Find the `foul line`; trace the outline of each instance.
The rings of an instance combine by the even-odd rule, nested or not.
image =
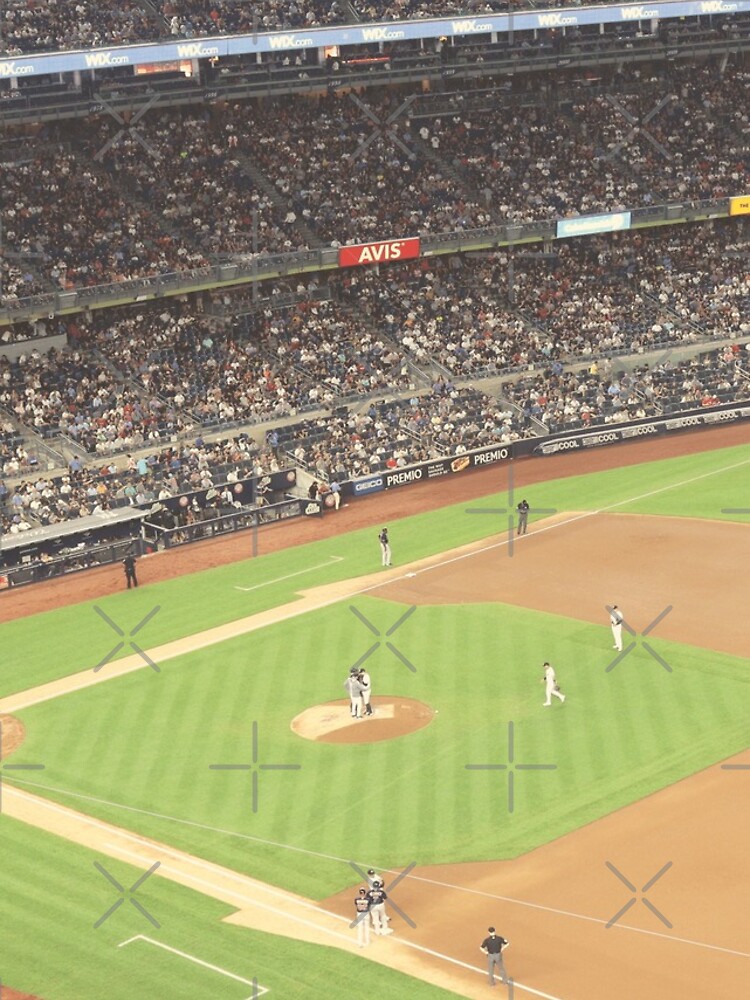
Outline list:
[[[295,923],[309,927],[333,937],[345,940],[350,946],[353,942],[351,936],[343,934],[307,920],[295,914],[256,900],[244,893],[225,889],[218,890],[225,896],[233,896],[249,905],[271,912]],[[402,938],[392,938],[392,945],[403,945],[473,972],[486,976],[486,971],[445,954]],[[522,984],[514,980],[514,987],[546,1000],[561,1000],[561,998]],[[216,885],[189,873],[179,870],[180,879],[189,880],[199,886],[209,887],[216,892]],[[349,923],[349,918],[321,909],[320,912],[341,922]],[[118,848],[121,854],[143,860],[137,854]],[[168,866],[161,865],[162,873],[170,870]],[[208,864],[202,865],[198,862],[199,867],[215,867]],[[243,877],[231,872],[240,881]],[[227,873],[222,871],[222,876]]]
[[[237,619],[209,629],[172,640],[165,645],[192,640],[197,644],[192,649],[204,649],[225,641],[226,637],[205,640],[205,636],[214,630],[234,625],[240,626],[258,615],[264,615],[276,611],[279,617],[271,624],[276,625],[308,613],[325,609],[346,600],[372,592],[408,577],[405,573],[398,576],[391,575],[372,584],[310,604],[300,601],[293,601],[245,618]],[[561,521],[537,528],[521,538],[529,539],[544,532],[550,531],[609,510],[749,464],[749,459],[722,468],[607,505],[592,511],[580,513]],[[0,698],[0,705],[12,701],[12,711],[16,712],[44,701],[74,693],[92,686],[90,680],[84,680],[63,690],[47,693],[19,703],[11,700],[48,688],[49,684],[65,681],[64,676],[58,680]],[[414,575],[437,569],[509,544],[509,540],[504,538],[499,541],[435,562],[416,571]],[[237,636],[249,634],[257,628],[269,627],[270,622],[241,628]],[[159,658],[164,662],[186,655],[193,650],[183,650]],[[126,673],[149,666],[148,661],[141,661],[136,667],[127,669]],[[120,673],[108,676],[103,674],[98,677],[98,682],[125,675]],[[147,655],[155,655],[155,648],[146,651]],[[427,557],[415,563],[423,562],[432,557]],[[115,664],[123,662],[116,659]]]
[[[19,778],[15,776],[3,778],[9,790],[16,784],[42,789],[46,791],[127,811],[243,840],[294,852],[328,861],[349,865],[352,860],[239,832],[215,827],[195,821],[159,813]],[[425,883],[510,904],[521,906],[605,926],[610,921],[562,909],[455,884],[449,883],[410,873],[406,878]],[[663,939],[669,941],[742,957],[750,958],[750,953],[619,923],[612,927]],[[119,830],[119,835],[145,846],[153,846],[147,839]],[[55,804],[45,798],[40,802],[55,812]],[[90,822],[111,832],[111,827],[100,823],[92,818]],[[397,875],[400,870],[384,868],[383,871]],[[357,862],[363,867],[371,865],[370,860]],[[61,812],[65,807],[57,807]],[[317,909],[314,904],[306,904]]]
[[[334,563],[344,561],[344,557],[334,556],[330,556],[326,562],[276,578],[248,587],[235,586],[234,589],[245,592],[250,592],[272,584],[284,581],[320,568],[324,568],[328,567]]]
[[[120,943],[116,947],[121,948],[138,941],[145,941],[157,947],[179,956],[198,965],[225,976],[246,985],[253,987],[254,991],[253,996],[247,1000],[252,1000],[268,993],[270,989],[212,964],[144,935],[137,935],[125,941]]]

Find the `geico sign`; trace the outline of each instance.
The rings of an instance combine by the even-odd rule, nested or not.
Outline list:
[[[452,21],[452,30],[453,34],[481,33],[490,32],[494,29],[491,22],[482,22],[475,19],[464,20]]]
[[[271,49],[289,49],[314,46],[314,40],[308,36],[302,36],[295,34],[284,34],[286,35],[269,36],[269,42]]]
[[[654,8],[650,8],[643,6],[638,5],[630,7],[620,7],[621,16],[623,20],[637,20],[654,18],[658,16],[658,10]]]
[[[561,27],[577,24],[577,17],[572,15],[564,15],[557,13],[543,14],[538,15],[538,27]]]
[[[34,70],[33,64],[25,63],[17,63],[13,61],[9,62],[0,62],[0,78],[5,78],[9,77],[33,74]]]
[[[218,46],[209,46],[199,43],[189,43],[177,45],[179,59],[188,59],[215,56],[219,54],[219,50]]]
[[[363,40],[366,42],[377,42],[402,39],[405,37],[405,32],[386,28],[363,28],[362,31]]]
[[[102,52],[95,52],[85,55],[86,66],[89,68],[102,68],[121,65],[130,65],[130,60],[129,56],[122,54],[119,55],[110,51],[104,51]]]
[[[382,241],[373,243],[342,247],[339,250],[339,266],[343,267],[382,263],[392,261],[409,259],[419,257],[420,249],[420,238],[409,238],[404,240]]]

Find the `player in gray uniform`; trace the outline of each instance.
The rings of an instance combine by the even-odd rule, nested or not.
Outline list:
[[[384,527],[379,534],[378,537],[381,548],[382,562],[382,566],[387,567],[391,567],[391,549],[389,539],[388,528]]]
[[[385,910],[385,903],[387,895],[379,880],[374,880],[370,889],[367,894],[370,904],[370,915],[373,927],[373,932],[377,935],[390,935],[392,932],[388,926],[388,920]]]
[[[363,688],[358,676],[358,669],[355,667],[351,667],[349,676],[345,681],[343,686],[349,695],[350,699],[350,705],[352,718],[363,719],[362,692]]]
[[[364,947],[370,944],[370,901],[367,894],[368,892],[367,888],[361,887],[354,901],[356,916],[354,923],[357,929],[357,942],[360,947]]]

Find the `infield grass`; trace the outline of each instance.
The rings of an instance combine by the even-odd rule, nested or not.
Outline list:
[[[161,609],[139,635],[144,646],[154,646],[294,600],[298,590],[378,571],[379,549],[374,529],[362,530],[194,574],[26,618],[0,626],[0,642],[3,656],[0,678],[0,697],[82,670],[93,668],[111,649],[119,638],[93,610],[97,602],[125,632],[135,627],[156,605]],[[554,480],[529,487],[528,494],[533,505],[563,511],[612,510],[743,521],[743,515],[722,515],[722,507],[749,507],[750,446],[741,446],[608,471]],[[500,517],[466,516],[467,506],[504,507],[509,500],[505,491],[428,513],[406,516],[391,525],[395,561],[400,565],[484,538],[501,530],[507,522]],[[326,562],[333,555],[343,560],[296,577],[288,575]],[[523,491],[523,461],[515,465],[516,495]],[[251,546],[248,533],[237,535],[238,553]],[[500,488],[507,490],[507,473],[499,467],[497,477]],[[409,502],[408,487],[403,492],[405,511]],[[250,593],[237,590],[236,586],[255,587]],[[142,579],[149,572],[143,562]],[[131,653],[127,646],[119,655]]]

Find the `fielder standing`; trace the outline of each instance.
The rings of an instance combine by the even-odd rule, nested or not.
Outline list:
[[[363,719],[362,694],[362,686],[359,680],[357,667],[351,667],[349,676],[345,681],[343,686],[349,695],[350,699],[351,718]]]
[[[622,639],[622,630],[624,618],[617,605],[614,605],[610,613],[611,630],[613,635],[614,643],[613,648],[619,651],[623,650]]]
[[[549,662],[544,662],[544,675],[542,679],[546,686],[546,699],[542,707],[547,707],[551,705],[551,697],[553,696],[559,699],[563,704],[567,698],[561,691],[556,679],[556,674],[554,669]]]
[[[364,947],[370,944],[370,901],[367,894],[368,892],[367,888],[363,887],[359,889],[358,894],[354,901],[356,915],[355,922],[357,930],[357,942],[360,947]]]
[[[388,528],[384,527],[381,531],[378,536],[381,548],[382,560],[382,566],[387,567],[391,567],[391,550],[389,540]]]
[[[517,535],[527,534],[528,515],[529,517],[530,505],[524,498],[517,506],[518,518]]]

